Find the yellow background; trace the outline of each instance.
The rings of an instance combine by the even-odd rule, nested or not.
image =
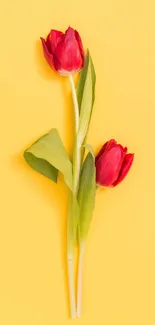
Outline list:
[[[43,56],[39,37],[47,34],[51,28],[64,30],[70,25],[80,32],[85,48],[89,47],[95,65],[97,77],[96,100],[88,139],[96,151],[107,140],[114,137],[121,143],[128,146],[130,152],[135,152],[135,159],[132,169],[125,181],[115,189],[110,189],[98,194],[94,216],[88,239],[85,258],[82,319],[73,321],[81,325],[103,324],[108,325],[155,325],[154,305],[155,301],[155,130],[155,5],[153,0],[117,0],[103,1],[99,0],[79,1],[2,0],[0,7],[0,39],[1,43],[0,58],[0,182],[1,186],[0,205],[0,325],[31,325],[70,324],[67,301],[65,256],[66,234],[67,190],[60,177],[58,186],[31,170],[22,159],[22,151],[39,136],[53,127],[58,128],[67,149],[71,153],[73,125],[73,116],[68,79],[59,77],[50,70]]]

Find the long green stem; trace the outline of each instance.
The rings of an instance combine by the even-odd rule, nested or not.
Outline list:
[[[75,128],[75,138],[73,152],[73,192],[75,196],[77,195],[79,183],[80,170],[81,162],[81,149],[78,143],[77,135],[79,126],[79,112],[78,103],[77,99],[75,86],[73,77],[71,74],[69,77],[72,93],[73,102],[74,106]],[[76,307],[75,296],[74,275],[74,247],[71,247],[74,245],[74,241],[71,243],[72,229],[68,229],[68,253],[67,257],[68,271],[68,279],[69,291],[70,307],[71,317],[74,318],[76,317]],[[74,218],[74,215],[71,213],[72,211],[71,205],[69,208],[71,209],[69,214],[69,218]],[[71,220],[68,219],[68,224],[71,224]]]
[[[74,110],[75,126],[75,132],[77,135],[79,124],[79,111],[77,98],[75,86],[73,76],[71,75],[69,75],[69,78],[71,87],[73,102],[74,106]]]
[[[75,243],[73,230],[74,226],[74,222],[73,218],[74,212],[74,207],[73,196],[71,192],[70,192],[68,208],[68,212],[67,231],[67,256],[68,276],[68,282],[69,296],[70,308],[70,312],[71,318],[76,318],[76,306],[75,293],[74,274],[74,243]]]
[[[79,125],[79,110],[78,103],[75,86],[73,77],[71,74],[69,77],[72,93],[73,102],[74,106],[74,110],[75,126],[75,137],[73,153],[73,190],[75,195],[77,194],[78,190],[79,181],[81,162],[81,145],[78,140],[77,136]]]
[[[84,253],[84,244],[81,244],[79,248],[79,254],[78,271],[78,278],[77,295],[77,316],[79,319],[81,315],[82,305],[82,277],[83,269]]]

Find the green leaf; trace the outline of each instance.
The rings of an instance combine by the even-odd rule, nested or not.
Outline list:
[[[89,144],[84,144],[83,147],[87,149],[91,154],[94,160],[95,160],[94,152],[92,146]]]
[[[84,68],[82,69],[77,87],[77,95],[79,107],[80,116],[79,125],[78,139],[80,139],[80,143],[84,143],[83,142],[87,134],[91,117],[92,113],[93,103],[94,105],[95,93],[95,85],[96,79],[94,67],[92,60],[90,56],[89,52],[87,52]]]
[[[67,227],[67,235],[68,247],[68,251],[69,253],[73,253],[73,252],[75,245],[77,237],[77,228],[79,217],[79,206],[77,200],[77,199],[74,194],[74,193],[70,191],[69,200],[68,216],[67,221],[68,222]]]
[[[24,152],[24,157],[28,164],[36,171],[37,171],[56,182],[57,182],[58,170],[62,173],[65,181],[68,187],[72,190],[72,164],[67,154],[60,137],[58,131],[55,129],[51,129],[48,133],[44,135],[40,138],[29,148]]]
[[[31,168],[47,177],[51,179],[55,182],[57,182],[58,170],[54,167],[47,161],[43,159],[41,159],[37,157],[33,154],[31,152],[25,151],[24,153],[24,157],[27,162]]]
[[[93,109],[93,105],[95,100],[95,91],[96,77],[94,65],[92,59],[90,55],[90,63],[91,67],[92,81],[92,107]]]
[[[85,241],[85,240],[87,236],[94,209],[95,202],[96,188],[96,175],[95,162],[93,153],[91,148],[91,152],[88,153],[84,162],[82,169],[80,180],[79,190],[78,194],[79,212],[78,232],[79,242]]]
[[[83,96],[84,89],[86,77],[87,76],[87,72],[89,60],[89,53],[87,52],[85,59],[85,63],[83,69],[81,70],[78,82],[76,89],[77,96],[79,108],[79,112],[80,114],[82,100]]]

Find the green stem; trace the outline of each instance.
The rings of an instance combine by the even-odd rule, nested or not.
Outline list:
[[[67,258],[68,270],[68,281],[69,291],[70,307],[71,317],[74,318],[76,317],[76,306],[75,297],[74,278],[74,238],[73,229],[74,228],[70,227],[73,223],[71,219],[69,218],[74,218],[74,212],[73,214],[74,208],[72,211],[72,206],[73,202],[70,201],[69,207],[68,224],[68,254]],[[72,75],[69,76],[69,77],[72,93],[73,102],[74,106],[75,128],[75,137],[73,153],[73,193],[76,198],[78,190],[79,185],[79,181],[81,162],[81,146],[79,146],[77,136],[79,125],[79,111],[74,80]]]
[[[71,87],[73,102],[74,106],[74,110],[75,126],[75,133],[77,134],[79,126],[79,111],[77,98],[75,86],[73,76],[71,75],[69,75],[69,79]]]
[[[71,74],[69,77],[72,93],[73,102],[74,106],[74,110],[75,128],[75,137],[73,153],[73,191],[75,195],[77,195],[78,189],[80,172],[81,164],[81,145],[78,140],[77,135],[79,127],[79,110],[77,97],[76,92],[76,90],[73,77]]]
[[[84,253],[84,244],[80,244],[79,250],[79,254],[78,271],[78,279],[77,296],[77,317],[79,318],[81,317],[82,303],[82,277],[83,269]]]
[[[67,229],[67,257],[68,277],[68,286],[69,294],[70,312],[71,318],[76,318],[76,303],[75,299],[74,274],[74,245],[75,241],[74,238],[75,234],[73,232],[74,222],[73,218],[74,212],[74,205],[72,193],[70,192],[68,208],[68,212]]]

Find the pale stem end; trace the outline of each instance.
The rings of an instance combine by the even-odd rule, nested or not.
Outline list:
[[[68,255],[70,256],[67,257],[68,271],[68,279],[69,293],[70,309],[71,318],[73,319],[76,318],[76,305],[75,296],[74,279],[74,267],[73,256]]]
[[[77,317],[79,318],[81,317],[82,305],[82,280],[83,270],[84,254],[84,244],[81,244],[79,248],[79,255],[78,272],[78,279],[77,296]]]

